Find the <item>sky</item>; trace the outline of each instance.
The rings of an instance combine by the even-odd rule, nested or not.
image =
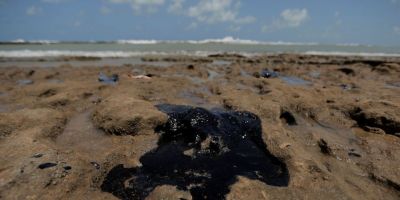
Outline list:
[[[97,41],[105,41],[125,39],[140,40],[195,40],[223,38],[227,36],[243,39],[266,41],[300,42],[305,43],[313,42],[328,44],[360,44],[394,46],[400,46],[400,0],[252,0],[0,0],[0,41],[6,41],[20,39],[28,40]]]

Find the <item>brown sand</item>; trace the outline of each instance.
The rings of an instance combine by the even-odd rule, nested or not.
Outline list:
[[[141,166],[139,158],[157,146],[158,134],[153,130],[159,125],[164,124],[168,117],[153,106],[162,103],[246,111],[256,114],[262,120],[263,138],[269,151],[287,165],[290,176],[288,187],[277,187],[244,177],[237,177],[237,181],[231,186],[227,199],[400,199],[400,58],[372,58],[287,55],[264,56],[248,58],[235,55],[215,55],[207,58],[183,57],[170,58],[160,57],[149,57],[142,60],[150,62],[169,62],[171,66],[136,65],[76,67],[66,65],[53,68],[27,67],[0,67],[0,199],[112,199],[116,197],[109,193],[101,191],[102,182],[109,171],[118,164],[128,167]],[[148,195],[147,199],[191,199],[191,194],[168,184],[156,188]],[[100,83],[97,79],[99,71],[108,74],[119,74],[120,81],[114,85]],[[262,78],[256,73],[266,68],[280,72],[281,78]],[[288,113],[294,117],[297,125],[289,125],[289,118],[281,113]],[[44,163],[54,163],[58,165],[43,169],[37,167]],[[19,80],[32,80],[33,84],[22,84]],[[149,75],[151,79],[135,77],[137,75]]]

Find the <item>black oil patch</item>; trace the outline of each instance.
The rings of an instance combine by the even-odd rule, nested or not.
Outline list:
[[[356,109],[350,111],[349,114],[352,119],[356,121],[358,126],[363,129],[367,131],[371,131],[371,129],[378,128],[383,130],[386,134],[390,134],[399,137],[398,133],[400,133],[400,122],[394,120],[389,117],[379,115],[373,116],[368,116],[365,112],[365,111],[360,108],[354,108]]]
[[[291,113],[287,111],[283,111],[280,116],[280,119],[284,120],[286,124],[292,126],[297,125],[296,119],[295,118],[292,113]]]
[[[210,111],[202,108],[164,104],[156,107],[169,115],[167,123],[155,129],[161,136],[158,142],[158,147],[140,157],[141,167],[131,168],[125,168],[121,165],[117,165],[109,172],[101,186],[102,191],[111,193],[121,199],[145,199],[157,186],[166,185],[176,186],[180,190],[189,191],[194,200],[203,199],[225,199],[225,195],[229,193],[231,187],[237,180],[237,176],[242,176],[274,186],[287,186],[289,182],[289,175],[286,165],[268,151],[262,137],[262,130],[261,121],[258,116],[249,112],[235,111]]]
[[[39,165],[38,168],[41,169],[51,168],[52,167],[57,166],[57,164],[55,163],[43,163]]]

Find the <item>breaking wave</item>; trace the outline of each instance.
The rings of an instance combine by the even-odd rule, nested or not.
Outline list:
[[[238,52],[209,51],[176,51],[172,52],[150,51],[75,51],[53,50],[15,50],[11,51],[0,51],[0,57],[7,58],[23,58],[56,57],[88,57],[111,58],[118,58],[137,57],[149,55],[159,55],[163,56],[172,55],[177,55],[198,56],[203,57],[208,56],[214,54],[230,53],[234,54],[238,54],[249,57],[254,56],[261,55],[274,54],[285,53],[283,52],[260,53]],[[394,53],[373,53],[351,52],[342,52],[320,51],[308,51],[304,52],[297,52],[297,54],[315,55],[338,56],[351,56],[374,57],[400,57],[400,54]]]
[[[106,43],[129,44],[157,44],[168,43],[175,44],[173,43],[203,44],[215,43],[228,44],[236,44],[259,45],[308,45],[306,46],[313,45],[319,45],[319,43],[305,43],[293,42],[275,41],[277,42],[271,41],[272,42],[264,41],[252,40],[236,38],[229,36],[223,38],[217,39],[191,40],[133,40],[125,39],[127,40],[105,41],[67,41],[45,40],[28,40],[20,39],[9,41],[4,41],[1,43],[22,44],[46,44],[69,43]]]
[[[202,56],[207,56],[211,54],[222,53],[220,52],[196,51],[192,52],[184,51],[169,52],[145,51],[71,51],[51,50],[47,51],[33,50],[15,50],[13,51],[0,51],[0,57],[20,58],[47,57],[89,57],[112,58],[118,58],[135,57],[149,55],[179,55]]]

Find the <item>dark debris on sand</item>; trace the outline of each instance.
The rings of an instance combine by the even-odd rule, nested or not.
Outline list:
[[[194,199],[224,199],[230,188],[237,180],[237,176],[243,176],[275,186],[287,186],[289,181],[289,174],[286,165],[268,151],[262,137],[261,119],[251,112],[211,110],[195,107],[171,105],[157,105],[158,109],[168,114],[169,118],[167,122],[155,130],[162,135],[158,142],[158,147],[140,157],[141,167],[131,168],[126,168],[121,164],[114,167],[108,174],[101,186],[102,191],[111,193],[115,196],[122,199],[145,199],[157,186],[166,185],[176,186],[178,190],[189,191]]]

